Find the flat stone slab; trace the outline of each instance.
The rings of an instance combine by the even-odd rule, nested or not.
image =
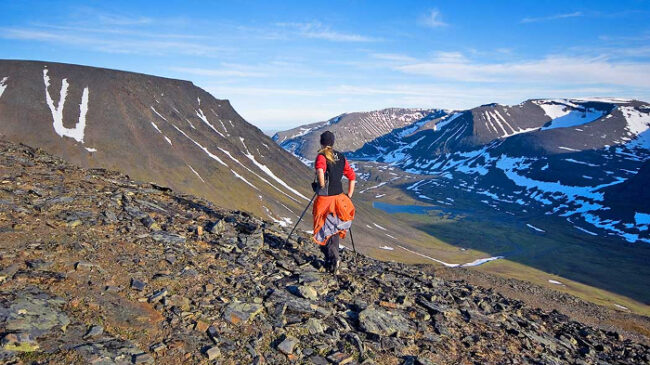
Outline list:
[[[132,364],[137,362],[142,363],[153,363],[151,356],[146,357],[142,350],[129,341],[114,339],[107,339],[99,341],[83,344],[73,348],[86,362],[94,364]]]
[[[413,337],[416,329],[414,324],[408,319],[403,316],[400,312],[396,311],[391,312],[380,308],[369,307],[359,313],[359,322],[361,327],[365,332],[381,336],[390,336],[395,335],[402,338]]]
[[[261,304],[247,303],[230,303],[226,308],[222,317],[227,321],[233,324],[241,324],[249,322],[255,318],[258,314],[262,312],[264,308]]]
[[[61,308],[65,302],[64,300],[41,291],[37,288],[27,288],[26,290],[8,293],[0,293],[0,326],[11,332],[21,332],[30,334],[34,338],[46,334],[52,331],[64,331],[70,322],[68,316],[63,312]]]
[[[286,355],[289,355],[293,353],[295,347],[298,343],[298,341],[295,337],[289,336],[288,336],[278,345],[277,349]]]
[[[151,235],[152,239],[157,242],[160,242],[170,244],[176,244],[183,243],[187,240],[184,236],[176,235],[178,234],[168,233],[163,231],[159,231]]]

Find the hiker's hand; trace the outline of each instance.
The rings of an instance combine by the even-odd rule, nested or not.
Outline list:
[[[315,181],[311,183],[312,189],[315,192],[317,192],[319,187],[319,184]]]

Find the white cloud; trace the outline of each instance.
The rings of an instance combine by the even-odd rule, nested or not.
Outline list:
[[[229,95],[239,95],[259,97],[260,96],[308,96],[313,97],[326,95],[326,91],[322,89],[312,89],[290,88],[275,88],[255,87],[233,86],[214,86],[212,87],[206,87],[210,92],[217,97],[229,97]]]
[[[440,12],[436,9],[432,9],[425,15],[421,17],[420,22],[422,25],[433,28],[444,27],[448,25],[446,22],[442,21]]]
[[[70,26],[35,23],[33,28],[24,28],[27,29],[54,30],[55,31],[68,31],[76,34],[83,33],[97,33],[107,35],[118,35],[138,37],[149,38],[178,39],[194,39],[207,40],[211,38],[204,35],[173,33],[148,31],[134,30],[123,27],[105,26],[107,27],[92,27]]]
[[[648,87],[650,83],[650,63],[632,62],[610,62],[606,57],[592,57],[550,56],[537,60],[497,63],[488,63],[472,62],[461,54],[448,53],[439,55],[431,61],[406,64],[395,68],[405,73],[431,77],[435,79],[460,81],[465,82],[485,82],[511,84],[515,84],[539,82],[546,84],[553,82],[560,84],[580,84],[584,85],[605,84],[635,87]]]
[[[285,28],[295,29],[298,35],[303,37],[317,39],[340,42],[371,42],[378,41],[379,39],[352,33],[345,33],[333,30],[328,26],[323,25],[321,22],[315,21],[314,22],[298,23],[276,23],[276,25]]]
[[[369,55],[376,59],[387,61],[396,62],[412,62],[416,61],[416,59],[407,55],[392,53],[373,53]]]
[[[627,87],[605,86],[565,86],[539,83],[530,85],[515,84],[506,86],[458,83],[459,82],[431,83],[376,83],[362,86],[349,84],[342,84],[330,87],[262,88],[249,88],[222,86],[205,88],[218,98],[228,98],[245,119],[263,129],[288,129],[302,124],[325,120],[343,112],[375,110],[393,106],[398,107],[444,108],[449,109],[467,109],[491,102],[506,104],[517,104],[524,100],[532,98],[545,98],[613,96],[646,100],[650,95],[647,90],[632,89]]]
[[[223,51],[221,48],[201,43],[161,39],[155,40],[138,37],[111,38],[98,34],[90,34],[90,32],[80,32],[72,30],[60,30],[28,28],[0,28],[0,38],[33,41],[76,46],[101,52],[121,54],[140,54],[153,55],[174,54],[198,56],[213,56]]]
[[[171,67],[170,70],[181,73],[194,75],[216,77],[242,77],[259,78],[270,77],[271,75],[265,72],[255,70],[250,68],[244,69],[223,68],[215,69],[198,68],[182,67]]]
[[[581,17],[585,15],[582,12],[578,11],[570,13],[564,13],[558,14],[542,17],[528,17],[521,19],[520,23],[531,23],[547,21],[577,17]]]
[[[143,25],[152,23],[152,19],[148,17],[131,17],[122,15],[114,14],[100,14],[98,17],[99,21],[104,24],[115,25]]]
[[[645,32],[645,33],[637,35],[618,36],[604,35],[599,36],[598,38],[604,41],[627,42],[642,42],[649,41],[650,39],[650,34],[649,32]]]
[[[290,127],[313,122],[326,120],[336,115],[337,112],[332,109],[316,109],[310,106],[304,107],[293,106],[290,108],[264,108],[254,107],[248,108],[243,105],[240,107],[234,105],[241,114],[244,119],[260,128],[272,128],[289,129]]]

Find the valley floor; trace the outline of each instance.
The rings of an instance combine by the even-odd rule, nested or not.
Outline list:
[[[595,237],[573,229],[559,218],[520,212],[517,216],[474,201],[461,194],[431,196],[424,198],[405,194],[407,187],[422,179],[428,179],[436,177],[407,174],[385,164],[356,162],[359,172],[368,180],[359,184],[360,199],[379,202],[396,207],[418,206],[423,209],[413,209],[409,212],[391,214],[392,219],[402,222],[402,226],[411,227],[412,233],[399,235],[387,231],[385,240],[364,248],[372,257],[415,263],[426,263],[445,266],[480,263],[472,269],[484,272],[531,282],[546,288],[570,294],[623,313],[650,315],[650,281],[650,268],[646,264],[650,258],[650,248],[642,244],[630,244],[618,238]]]

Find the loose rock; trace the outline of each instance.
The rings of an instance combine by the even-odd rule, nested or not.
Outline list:
[[[261,313],[264,308],[261,304],[239,303],[230,303],[227,307],[224,313],[223,317],[229,322],[233,324],[241,324],[249,322],[256,316]]]
[[[295,337],[289,336],[287,336],[278,346],[278,350],[285,354],[286,355],[291,355],[293,352],[295,347],[298,343],[298,341]]]

